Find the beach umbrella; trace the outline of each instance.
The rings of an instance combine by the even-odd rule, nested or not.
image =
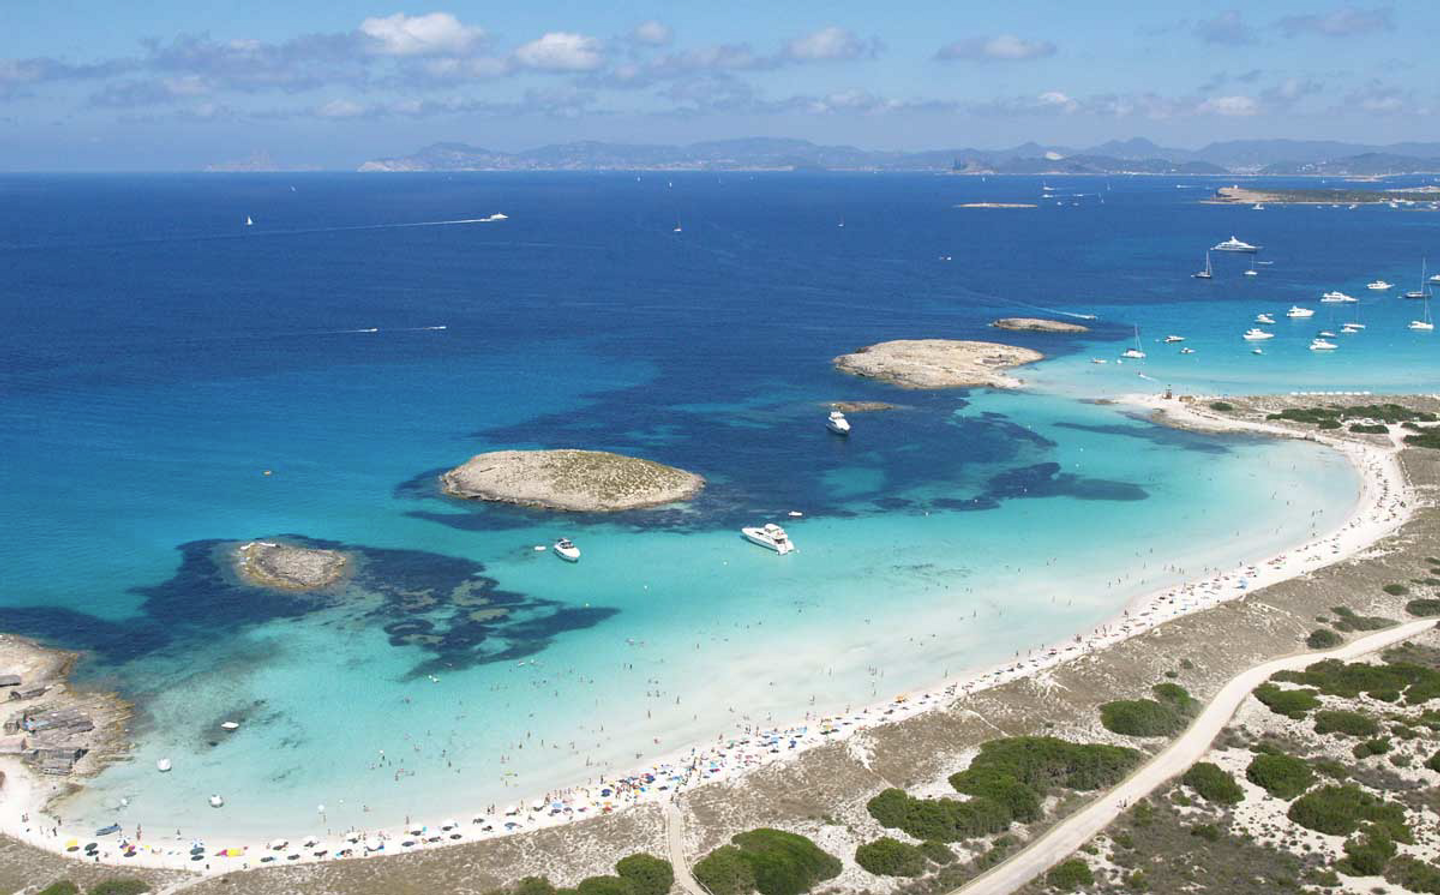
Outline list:
[[[78,840],[74,839],[70,839],[65,844],[65,849],[68,851],[78,850],[79,846]]]
[[[359,833],[352,831],[345,836],[346,841],[353,843],[355,843],[359,841],[361,837],[360,837]]]
[[[425,828],[420,825],[416,824],[408,828],[407,832],[413,835],[419,835],[423,833]]]
[[[538,811],[544,809],[545,803],[543,799],[537,799],[532,805],[532,810]]]
[[[306,847],[312,847],[318,844],[320,840],[316,835],[308,835],[303,841],[303,845]]]
[[[441,829],[448,831],[458,826],[458,822],[453,819],[447,819],[442,822]]]
[[[274,850],[280,850],[285,848],[288,844],[288,840],[281,838],[277,838],[268,843],[267,848]]]

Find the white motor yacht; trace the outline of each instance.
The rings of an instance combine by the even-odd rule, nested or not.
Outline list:
[[[1274,338],[1274,334],[1257,328],[1251,328],[1243,334],[1243,339],[1250,341],[1260,341]]]
[[[1354,303],[1359,300],[1339,291],[1332,291],[1324,293],[1321,299],[1322,303]]]
[[[156,763],[157,770],[162,773],[169,772],[173,767],[171,760],[167,758],[161,758]]]
[[[1358,327],[1353,324],[1346,324],[1342,326],[1340,333],[1343,335],[1348,334],[1354,334],[1360,332],[1362,327]]]
[[[1366,288],[1375,291],[1384,291],[1393,288],[1393,284],[1392,284],[1380,279],[1378,279],[1368,284]]]
[[[1320,338],[1317,338],[1312,340],[1309,346],[1309,350],[1314,351],[1326,351],[1335,350],[1338,346],[1335,344]]]
[[[1165,337],[1163,341],[1166,344],[1176,343],[1185,341],[1184,337],[1172,334]]]
[[[568,538],[560,538],[553,546],[554,554],[562,559],[573,563],[578,562],[581,556],[581,552],[577,546]]]
[[[1193,348],[1186,347],[1181,347],[1179,354],[1191,354],[1195,353]]]
[[[1221,242],[1212,247],[1213,251],[1248,253],[1252,254],[1258,251],[1260,247],[1239,240],[1233,235],[1229,239]]]
[[[768,523],[761,527],[746,527],[741,529],[742,535],[751,542],[771,550],[782,555],[790,553],[796,549],[794,545],[783,528],[773,523]]]
[[[1334,338],[1336,334],[1334,332],[1328,331],[1320,331],[1317,335],[1323,338]]]
[[[1274,325],[1275,321],[1271,315],[1265,313],[1260,313],[1255,319],[1256,324],[1257,323]]]
[[[1252,349],[1252,354],[1257,355],[1263,355],[1263,349],[1256,347],[1258,348]]]
[[[826,426],[829,431],[835,434],[845,436],[849,434],[851,430],[850,425],[843,412],[839,411],[831,411],[826,421]]]
[[[1293,306],[1285,315],[1290,318],[1308,318],[1314,316],[1314,310],[1297,306]]]

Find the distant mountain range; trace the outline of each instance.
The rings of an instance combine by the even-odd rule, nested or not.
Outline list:
[[[798,139],[752,138],[694,143],[684,146],[609,143],[589,141],[550,145],[514,153],[491,150],[458,142],[434,143],[411,155],[367,161],[358,170],[366,172],[426,171],[683,170],[868,170],[1014,174],[1083,173],[1208,174],[1245,173],[1280,175],[1366,176],[1440,171],[1440,143],[1404,143],[1382,146],[1325,141],[1251,140],[1216,142],[1195,151],[1161,146],[1142,138],[1109,142],[1085,149],[1028,143],[1005,150],[949,149],[916,152],[872,151],[851,146],[821,145]]]

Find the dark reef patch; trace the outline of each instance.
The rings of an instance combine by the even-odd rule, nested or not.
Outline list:
[[[1055,422],[1055,427],[1104,435],[1123,437],[1149,441],[1160,446],[1177,448],[1190,451],[1217,455],[1230,453],[1230,448],[1210,435],[1203,435],[1175,428],[1159,426],[1137,417],[1131,417],[1141,421],[1140,425],[1111,424],[1105,425],[1094,425],[1069,422]]]
[[[380,625],[396,648],[416,648],[429,655],[410,672],[414,676],[537,654],[565,631],[593,626],[617,612],[606,608],[575,608],[499,588],[495,580],[484,575],[484,565],[470,560],[422,551],[374,548],[289,534],[284,539],[309,547],[348,551],[360,557],[354,577],[342,593],[322,595],[286,593],[248,585],[233,574],[228,554],[233,541],[201,540],[180,545],[181,561],[176,573],[168,581],[133,589],[144,597],[138,617],[117,622],[66,609],[23,607],[6,611],[6,630],[67,648],[87,650],[111,667],[187,642],[209,642],[245,627],[354,604],[364,619]]]

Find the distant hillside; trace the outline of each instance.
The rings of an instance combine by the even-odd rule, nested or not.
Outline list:
[[[1397,144],[1391,147],[1371,147],[1336,142],[1273,140],[1216,142],[1194,151],[1161,146],[1142,138],[1108,142],[1086,150],[1028,143],[1008,149],[986,150],[967,148],[909,152],[868,150],[846,145],[822,145],[799,139],[748,138],[695,143],[684,146],[609,143],[589,141],[555,144],[517,152],[503,152],[456,142],[430,144],[414,154],[366,161],[358,170],[372,172],[436,171],[755,170],[854,170],[1021,174],[1114,174],[1129,173],[1203,175],[1234,173],[1368,175],[1440,171],[1440,144]]]

